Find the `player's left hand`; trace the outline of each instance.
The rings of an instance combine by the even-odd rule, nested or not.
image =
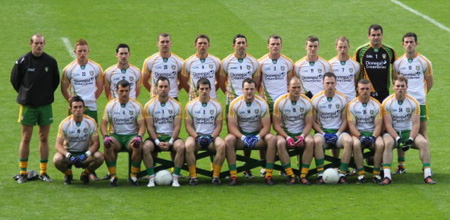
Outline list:
[[[295,141],[292,137],[288,136],[286,139],[287,144],[290,148],[294,148],[295,146]]]
[[[252,148],[255,147],[255,146],[260,139],[260,136],[258,135],[254,136],[256,135],[248,135],[247,138],[248,139],[247,142],[247,146],[248,148]]]
[[[204,135],[202,136],[198,136],[197,138],[197,142],[200,146],[204,148],[209,146],[213,141],[214,140],[212,136],[208,135]]]
[[[402,150],[406,152],[407,151],[408,151],[411,146],[412,148],[413,142],[413,140],[410,136],[410,138],[406,140],[403,144]]]
[[[296,137],[297,141],[295,142],[295,146],[298,147],[299,147],[303,144],[304,140],[304,137],[300,135],[299,135],[297,136]]]
[[[326,132],[323,136],[325,140],[326,143],[331,145],[335,145],[338,139],[338,136],[335,134],[327,133]]]
[[[138,135],[133,139],[132,144],[133,142],[133,147],[135,148],[139,148],[140,144],[141,146],[142,140],[142,136]]]

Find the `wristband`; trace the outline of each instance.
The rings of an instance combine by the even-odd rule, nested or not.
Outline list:
[[[256,134],[256,138],[259,140],[257,141],[261,140],[261,138],[259,134],[257,136]]]
[[[340,136],[341,132],[334,133],[336,134],[336,136]]]
[[[400,138],[400,136],[398,136],[396,137],[396,141],[397,143]]]
[[[67,158],[70,158],[71,157],[71,153],[69,152],[65,154],[66,159]]]
[[[157,147],[158,145],[159,147],[160,142],[158,138],[156,139],[154,140],[156,141],[154,141]]]
[[[241,139],[243,142],[246,138],[246,136],[244,135],[242,135]]]
[[[410,135],[409,140],[410,138],[413,142],[414,141],[414,137],[413,139]]]
[[[169,141],[168,143],[171,145],[173,145],[174,141],[174,140],[173,136]]]
[[[86,157],[88,157],[92,155],[92,154],[89,150],[85,152]]]
[[[302,132],[300,135],[301,136],[304,138],[305,138],[305,136]]]

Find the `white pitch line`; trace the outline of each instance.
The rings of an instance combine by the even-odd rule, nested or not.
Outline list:
[[[65,37],[62,37],[61,39],[63,42],[68,52],[72,58],[76,59],[76,56],[73,51],[73,47],[69,39]]]
[[[406,5],[396,0],[390,0],[394,3],[411,12],[419,16],[435,25],[444,30],[450,33],[450,28],[449,28],[435,20],[431,18],[426,15],[425,15],[414,9],[409,7]]]

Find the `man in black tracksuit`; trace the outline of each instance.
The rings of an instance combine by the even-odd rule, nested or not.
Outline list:
[[[53,181],[46,172],[49,152],[48,141],[50,126],[53,121],[52,108],[52,104],[54,100],[54,92],[57,88],[59,84],[59,72],[56,60],[44,52],[45,40],[43,36],[39,34],[34,34],[30,40],[31,52],[27,53],[16,61],[11,73],[11,84],[18,93],[17,101],[20,105],[19,121],[22,125],[22,136],[19,151],[19,162],[20,172],[17,178],[17,183],[24,183],[27,179],[27,172],[29,149],[29,145],[33,130],[33,126],[38,125],[40,142],[39,146],[40,150],[40,179],[47,182]]]

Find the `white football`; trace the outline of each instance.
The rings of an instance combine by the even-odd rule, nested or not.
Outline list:
[[[329,168],[325,170],[322,177],[325,183],[328,184],[334,184],[338,183],[339,177],[338,171],[336,169],[332,168]]]
[[[158,171],[155,176],[155,181],[157,185],[170,185],[172,181],[172,175],[169,171],[165,170],[160,170],[162,171]]]

